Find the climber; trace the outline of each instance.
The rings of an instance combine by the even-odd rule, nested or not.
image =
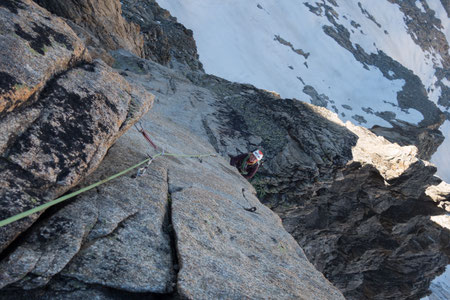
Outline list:
[[[243,154],[236,156],[232,156],[230,161],[230,165],[235,166],[243,176],[247,179],[251,179],[256,173],[260,165],[263,155],[262,151],[257,149],[252,152]]]

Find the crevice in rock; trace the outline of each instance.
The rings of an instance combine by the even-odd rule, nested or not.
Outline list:
[[[106,237],[111,237],[115,235],[119,230],[125,227],[125,222],[126,222],[135,216],[140,212],[136,211],[127,216],[118,222],[114,228],[112,228],[110,232],[106,234],[98,236],[92,239],[89,239],[90,231],[86,234],[86,238],[83,239],[83,243],[79,251],[83,251],[82,250],[87,248],[94,244],[95,242]],[[98,219],[97,221],[94,225],[91,230],[97,225]]]
[[[172,193],[180,192],[184,189],[179,187],[174,186],[170,183],[169,170],[167,170],[167,184],[168,188],[167,193],[167,208],[164,223],[164,229],[169,236],[170,240],[169,239],[172,255],[172,261],[173,269],[175,274],[174,287],[174,291],[171,299],[183,299],[178,293],[177,287],[178,277],[178,272],[181,270],[180,261],[177,245],[177,239],[175,230],[173,225],[172,218]]]
[[[7,288],[0,291],[0,299],[9,300],[41,300],[46,299],[50,300],[59,299],[91,299],[95,298],[117,300],[123,299],[138,300],[142,299],[155,300],[176,300],[180,299],[172,293],[162,294],[147,292],[142,293],[108,287],[98,284],[86,283],[74,278],[68,277],[61,275],[56,275],[46,287],[29,290],[25,290],[18,288]]]
[[[208,137],[208,139],[212,146],[214,147],[215,151],[219,153],[219,148],[217,139],[214,134],[212,130],[208,124],[207,120],[203,118],[202,120],[202,124],[205,130]]]

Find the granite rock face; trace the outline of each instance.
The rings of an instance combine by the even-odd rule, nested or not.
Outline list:
[[[34,289],[45,286],[51,278],[61,272],[66,279],[72,278],[81,282],[137,292],[156,292],[163,293],[173,291],[174,281],[173,261],[170,240],[167,230],[169,221],[167,207],[167,171],[160,165],[156,166],[140,180],[135,180],[129,177],[123,177],[117,180],[114,185],[102,186],[95,190],[84,194],[33,229],[18,249],[2,263],[4,267],[1,278],[2,287],[11,283],[13,287],[25,289]],[[89,177],[91,182],[126,165],[129,161],[122,161],[118,164],[114,164],[110,169],[103,165]],[[123,156],[118,152],[124,150],[116,146],[111,149],[110,156]],[[26,256],[27,260],[19,259]]]
[[[402,147],[350,123],[343,124],[335,114],[323,108],[288,99],[281,99],[275,94],[247,85],[233,83],[201,72],[191,35],[155,3],[124,0],[124,15],[141,26],[146,40],[145,56],[170,68],[120,50],[102,56],[115,66],[123,77],[114,72],[103,62],[83,63],[45,82],[45,88],[30,105],[18,107],[1,118],[0,153],[1,218],[6,217],[53,199],[79,183],[79,188],[101,180],[163,150],[168,155],[157,157],[148,167],[145,176],[136,176],[136,170],[45,212],[1,228],[0,297],[6,299],[116,299],[120,298],[177,299],[344,299],[342,292],[348,299],[411,299],[425,295],[430,281],[448,263],[450,234],[445,228],[449,188],[434,176],[435,167],[417,157],[419,152],[414,146]],[[265,154],[265,162],[251,186],[228,162],[228,156],[261,148]],[[139,132],[132,130],[117,138],[143,115],[153,100],[156,95],[154,108],[142,117],[141,123],[159,149],[152,149]],[[77,25],[75,14],[67,20],[84,41],[93,37],[102,48],[101,36],[95,37],[90,28]],[[15,13],[25,8],[19,0],[0,5],[0,11]],[[172,154],[212,154],[217,156],[194,157],[176,156]],[[187,41],[174,42],[178,34],[184,35]],[[113,28],[105,27],[103,33],[115,32]],[[75,8],[67,6],[69,13],[77,13]],[[274,211],[261,204],[259,198]]]
[[[38,94],[43,88],[47,81],[55,75],[64,71],[75,64],[89,59],[85,46],[67,24],[40,7],[30,0],[13,0],[0,2],[0,17],[2,21],[0,25],[0,115],[4,116],[6,112],[10,112],[23,103],[34,99],[33,95]]]
[[[179,74],[128,56],[116,57],[116,62],[136,66],[144,62],[142,69],[126,72],[128,81],[137,82],[144,75],[154,79],[143,83],[145,87],[157,96],[158,104],[154,108],[154,113],[170,116],[180,126],[189,128],[197,135],[210,142],[219,153],[233,155],[258,147],[265,153],[265,163],[252,182],[258,193],[259,198],[281,216],[283,224],[305,250],[308,259],[350,299],[383,299],[388,298],[405,299],[423,296],[427,291],[430,280],[440,273],[448,262],[449,230],[430,219],[446,215],[445,208],[449,194],[444,183],[434,176],[436,167],[420,159],[417,147],[394,144],[364,128],[341,122],[335,114],[325,109],[293,100],[281,99],[269,92],[258,90],[251,86],[233,83],[213,76],[192,72],[186,78]]]
[[[252,186],[221,158],[179,158],[161,157],[150,165],[145,175],[140,177],[127,175],[99,187],[63,204],[1,228],[2,252],[0,267],[0,293],[2,298],[76,299],[83,298],[115,299],[122,297],[146,297],[151,299],[163,294],[170,298],[224,298],[241,299],[246,296],[265,298],[343,299],[342,294],[335,288],[310,264],[294,239],[284,230],[278,217],[258,201]],[[142,65],[132,66],[134,62],[142,62],[132,56],[130,61],[123,59],[126,70],[138,70],[141,75],[128,83],[101,61],[81,63],[46,81],[44,90],[36,95],[35,101],[4,116],[0,121],[3,129],[0,147],[2,156],[1,197],[2,219],[53,199],[85,179],[80,186],[96,182],[140,160],[149,153],[148,145],[140,133],[133,131],[117,141],[99,168],[95,170],[115,140],[141,117],[154,100],[152,95],[134,84],[140,84],[151,90],[151,84],[167,83],[170,91],[176,91],[175,79],[169,80],[162,74],[176,74],[161,66],[151,79]],[[157,111],[142,118],[142,126],[158,135],[156,142],[170,152],[200,153],[215,153],[206,136],[197,137],[186,127],[177,125]],[[68,5],[39,1],[71,20],[67,20],[85,42],[92,29],[76,27],[78,13],[83,17],[88,7],[81,5],[81,12]],[[21,2],[12,1],[7,10],[15,11]],[[219,220],[213,222],[208,213],[214,214]],[[224,238],[232,242],[225,248]],[[194,208],[191,201],[200,202]],[[250,205],[258,211],[248,211]],[[114,29],[104,28],[107,33]],[[213,178],[214,184],[207,184]]]
[[[151,95],[136,87],[132,87],[118,74],[112,71],[105,63],[99,61],[92,64],[85,64],[72,69],[48,82],[44,90],[34,104],[14,111],[1,120],[2,128],[1,162],[3,166],[1,177],[1,215],[4,219],[51,200],[75,185],[85,176],[96,168],[113,142],[135,122],[150,106],[153,99]],[[27,218],[1,228],[1,247],[2,251],[19,234],[37,219],[38,213]]]
[[[230,168],[227,162],[219,160],[208,166],[205,162],[198,166],[178,166],[177,170],[169,171],[169,186],[173,186],[171,195],[172,203],[172,220],[176,236],[178,257],[180,266],[177,285],[179,294],[191,299],[343,299],[342,295],[330,285],[324,284],[324,277],[314,270],[296,241],[284,230],[279,219],[255,197],[254,190],[234,184],[229,185],[239,178],[232,172],[223,176],[222,172]],[[208,171],[210,167],[215,168],[216,172]],[[257,208],[255,212],[248,211],[253,207]]]
[[[83,195],[45,218],[22,239],[0,264],[2,288],[0,295],[14,295],[20,299],[28,296],[27,288],[44,298],[56,295],[76,299],[74,295],[95,296],[112,299],[121,295],[154,297],[158,292],[170,298],[195,299],[241,299],[246,297],[256,299],[344,299],[341,293],[326,280],[308,261],[299,245],[284,229],[278,216],[259,202],[253,187],[222,157],[195,158],[163,156],[155,159],[144,176],[138,177],[128,174]],[[169,115],[162,114],[166,105],[159,102],[161,106],[143,117],[140,122],[150,134],[155,144],[169,153],[184,154],[216,154],[206,136],[198,136],[188,128],[174,123]],[[81,186],[88,185],[140,161],[154,151],[138,131],[130,130],[115,143],[101,165]],[[146,75],[134,75],[127,71],[131,83],[139,79],[151,90],[148,85],[166,81],[162,76],[150,84]],[[151,66],[168,75],[173,71],[155,64]],[[48,268],[48,261],[54,261],[52,267]],[[245,209],[256,207],[254,213]]]

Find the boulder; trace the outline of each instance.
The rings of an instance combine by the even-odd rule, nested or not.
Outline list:
[[[114,72],[103,62],[97,61],[93,64],[85,64],[72,69],[50,81],[35,103],[1,120],[0,124],[19,124],[8,128],[2,133],[4,144],[0,148],[5,149],[0,159],[4,170],[0,176],[1,194],[0,198],[1,206],[0,217],[4,219],[54,199],[75,185],[97,167],[114,141],[139,119],[142,114],[148,110],[153,100],[152,95],[136,87],[131,86],[118,74]],[[40,212],[19,221],[0,228],[1,236],[0,249],[4,250],[13,239],[37,219]],[[35,117],[31,122],[27,119],[30,115]]]
[[[0,116],[4,116],[6,112],[12,111],[23,103],[34,100],[33,95],[38,95],[49,79],[81,61],[90,60],[84,45],[68,25],[59,18],[52,15],[30,0],[11,0],[0,3],[0,52]]]

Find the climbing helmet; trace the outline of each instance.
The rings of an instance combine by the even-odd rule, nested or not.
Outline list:
[[[263,157],[263,154],[261,150],[256,150],[251,153],[256,157],[256,158],[259,162]]]

